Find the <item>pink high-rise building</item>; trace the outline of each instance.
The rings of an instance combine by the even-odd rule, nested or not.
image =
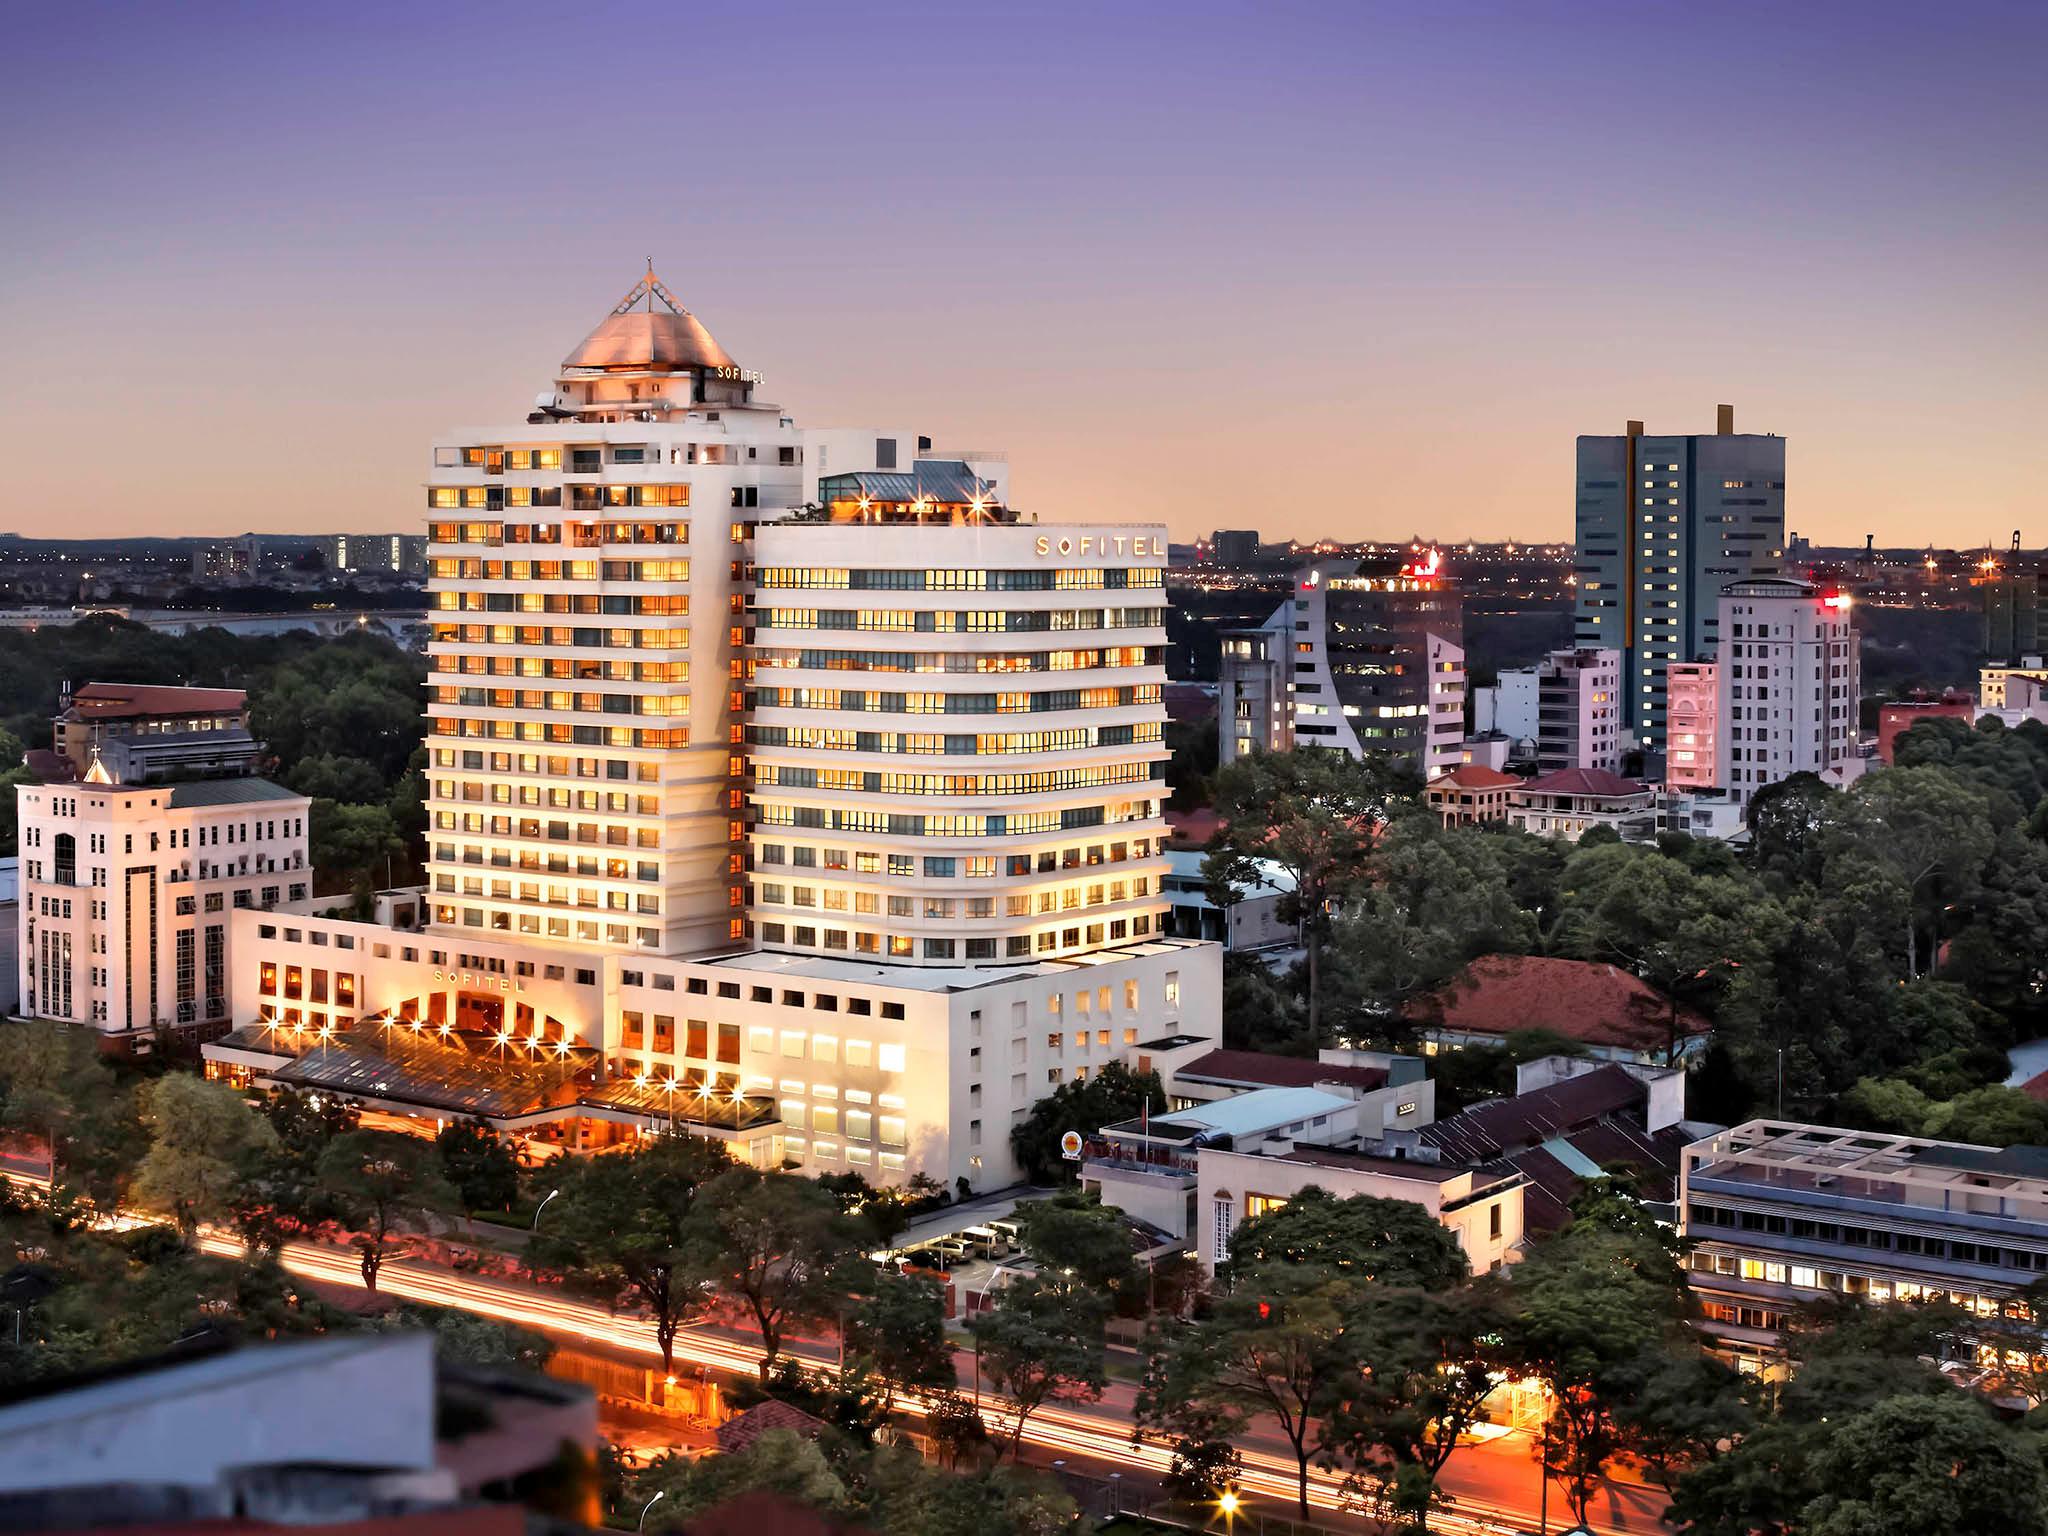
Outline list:
[[[1719,726],[1718,667],[1714,662],[1671,663],[1667,669],[1667,753],[1666,788],[1674,792],[1716,788]]]

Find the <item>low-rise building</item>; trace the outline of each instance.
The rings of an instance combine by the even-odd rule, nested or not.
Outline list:
[[[1879,706],[1875,757],[1886,766],[1892,765],[1898,737],[1923,721],[1946,718],[1958,719],[1967,725],[1974,721],[1976,713],[1975,698],[1966,691],[1946,690],[1938,697],[1922,697],[1885,703]]]
[[[1189,1109],[1240,1094],[1272,1088],[1311,1088],[1360,1102],[1359,1131],[1369,1138],[1418,1129],[1434,1119],[1435,1087],[1421,1058],[1388,1052],[1324,1048],[1315,1060],[1247,1050],[1214,1049],[1184,1060],[1172,1068],[1163,1085],[1174,1110]]]
[[[1296,927],[1280,917],[1280,905],[1294,889],[1294,877],[1279,864],[1261,862],[1257,882],[1226,907],[1218,906],[1210,896],[1202,868],[1206,855],[1201,849],[1168,848],[1169,871],[1163,883],[1170,901],[1167,917],[1171,933],[1179,937],[1221,942],[1228,951],[1247,950],[1294,943],[1299,937]]]
[[[1410,1003],[1407,1014],[1429,1053],[1472,1046],[1502,1046],[1517,1034],[1540,1030],[1577,1043],[1594,1060],[1653,1066],[1681,1064],[1705,1053],[1712,1027],[1702,1014],[1666,996],[1629,972],[1607,963],[1547,956],[1495,954],[1476,958],[1450,982]]]
[[[20,1009],[27,1016],[87,1023],[114,1049],[145,1049],[160,1028],[211,1036],[228,1028],[231,912],[303,904],[311,895],[308,798],[252,775],[262,749],[250,736],[243,691],[92,683],[67,696],[54,722],[56,750],[32,755],[50,780],[17,789],[20,862],[16,974]]]
[[[476,1523],[478,1495],[554,1464],[569,1446],[588,1458],[597,1448],[597,1404],[588,1388],[544,1377],[438,1363],[428,1333],[384,1336],[339,1335],[231,1349],[195,1339],[160,1359],[35,1384],[0,1407],[0,1529],[40,1530],[133,1526],[186,1530],[345,1525],[355,1531],[453,1530],[468,1536],[517,1536],[524,1527],[515,1509],[502,1524]],[[408,1527],[394,1517],[427,1512],[444,1523]],[[458,1414],[472,1429],[459,1435],[440,1428]],[[584,1517],[594,1524],[599,1513],[593,1500]]]
[[[1475,1105],[1422,1130],[1421,1141],[1443,1157],[1487,1166],[1510,1166],[1528,1178],[1524,1204],[1526,1226],[1541,1232],[1569,1225],[1571,1201],[1587,1183],[1622,1173],[1635,1196],[1663,1218],[1672,1220],[1679,1156],[1685,1144],[1685,1073],[1679,1070],[1604,1063],[1580,1057],[1551,1056],[1518,1065],[1515,1095]]]
[[[1575,768],[1541,775],[1524,783],[1512,792],[1506,819],[1532,833],[1576,842],[1591,828],[1607,825],[1621,835],[1630,823],[1641,821],[1652,812],[1656,793],[1651,786],[1604,770]]]
[[[1474,1273],[1485,1273],[1517,1260],[1523,1242],[1525,1177],[1513,1168],[1449,1161],[1419,1147],[1397,1156],[1371,1146],[1297,1144],[1256,1149],[1201,1147],[1197,1152],[1197,1253],[1206,1272],[1224,1258],[1237,1223],[1279,1208],[1309,1188],[1321,1189],[1340,1199],[1361,1195],[1418,1203],[1455,1235]]]
[[[1781,1336],[1788,1316],[1807,1303],[1843,1295],[1871,1302],[1946,1300],[1984,1317],[1996,1314],[2010,1298],[2048,1274],[2048,1148],[2020,1146],[2005,1149],[1760,1118],[1687,1145],[1681,1166],[1680,1203],[1692,1286],[1701,1304],[1704,1328],[1720,1351],[1747,1371],[1769,1370],[1782,1362]]]
[[[1425,801],[1445,825],[1474,824],[1507,820],[1513,793],[1523,785],[1523,779],[1490,767],[1467,763],[1439,776],[1425,787]]]

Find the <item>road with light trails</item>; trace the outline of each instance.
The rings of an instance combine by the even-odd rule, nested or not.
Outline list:
[[[394,1259],[379,1271],[380,1294],[460,1310],[659,1359],[652,1323],[532,1286],[465,1276],[442,1269]],[[1432,1517],[1432,1528],[1453,1536],[1498,1536],[1536,1529],[1535,1470],[1518,1440],[1459,1452],[1441,1483],[1456,1499],[1455,1507]],[[1088,1406],[1046,1406],[1029,1417],[1022,1438],[1036,1446],[1164,1472],[1170,1452],[1161,1444],[1131,1444],[1131,1387],[1114,1383],[1102,1401]],[[1602,1536],[1641,1536],[1662,1531],[1663,1498],[1657,1491],[1622,1482],[1605,1487],[1591,1527]],[[1243,1489],[1291,1509],[1296,1499],[1296,1471],[1291,1456],[1268,1448],[1269,1434],[1241,1443]],[[676,1360],[741,1374],[757,1370],[763,1352],[744,1339],[699,1326],[677,1336]],[[352,1251],[296,1242],[285,1247],[280,1262],[291,1272],[324,1284],[363,1288],[358,1262]],[[1338,1477],[1311,1471],[1311,1506],[1332,1511],[1343,1509]],[[1006,1403],[985,1390],[980,1399],[993,1434],[1006,1438],[1011,1422]],[[243,1251],[238,1238],[208,1231],[199,1240],[206,1251],[233,1256]],[[897,1407],[916,1417],[925,1411],[925,1400],[912,1393],[897,1397]],[[1552,1528],[1561,1530],[1568,1518],[1560,1492],[1552,1490]],[[830,1371],[832,1359],[804,1356],[805,1364]]]

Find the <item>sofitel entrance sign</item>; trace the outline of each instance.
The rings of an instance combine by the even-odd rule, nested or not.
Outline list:
[[[466,971],[445,971],[437,969],[432,972],[435,983],[470,990],[495,990],[508,993],[525,990],[523,983],[516,983],[509,977]]]
[[[1036,538],[1035,553],[1041,557],[1053,556],[1087,558],[1091,556],[1105,559],[1113,557],[1166,558],[1166,545],[1163,536],[1093,535],[1056,537],[1041,535]]]

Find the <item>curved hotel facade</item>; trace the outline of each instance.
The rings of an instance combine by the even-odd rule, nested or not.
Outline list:
[[[505,1130],[592,1149],[672,1124],[726,1140],[751,1161],[998,1186],[1015,1176],[1007,1132],[1038,1098],[1113,1061],[1162,1067],[1215,1043],[1221,951],[1164,935],[1164,529],[1151,525],[1037,523],[1008,506],[1007,465],[991,455],[938,457],[913,433],[799,429],[650,274],[563,363],[524,422],[442,437],[425,488],[432,631],[428,688],[429,822],[424,932],[274,911],[236,914],[233,1034],[207,1048],[216,1073],[343,1093],[428,1119],[480,1112]],[[353,1013],[311,1003],[316,972],[320,996],[362,999]]]

